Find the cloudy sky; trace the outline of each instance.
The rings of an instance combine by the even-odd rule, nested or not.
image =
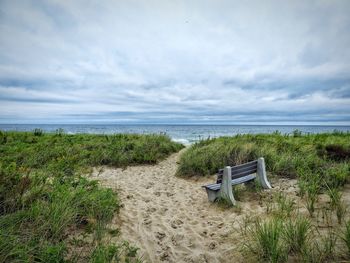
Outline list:
[[[252,123],[275,124],[350,124],[350,0],[287,1],[173,0],[0,0],[0,123],[222,123],[227,124]]]

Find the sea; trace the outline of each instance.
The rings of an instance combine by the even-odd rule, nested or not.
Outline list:
[[[272,133],[278,131],[283,134],[291,134],[294,130],[298,130],[305,134],[310,133],[321,133],[337,131],[346,132],[350,132],[350,126],[337,126],[303,125],[198,125],[150,124],[134,124],[130,125],[120,124],[0,124],[0,130],[7,131],[32,131],[37,128],[42,129],[43,131],[52,133],[59,129],[63,129],[65,133],[70,134],[86,133],[89,134],[107,134],[126,133],[149,134],[166,134],[173,140],[188,145],[192,144],[202,139],[213,138],[223,136],[232,136],[240,134]]]

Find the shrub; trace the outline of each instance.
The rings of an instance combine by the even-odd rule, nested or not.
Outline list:
[[[292,132],[293,137],[301,137],[302,136],[302,132],[300,130],[296,129]]]
[[[347,160],[350,159],[350,148],[343,146],[344,145],[330,144],[332,145],[327,145],[325,146],[325,150],[327,158],[337,161]]]
[[[35,128],[33,132],[34,136],[42,136],[43,134],[43,130],[41,129],[36,128],[36,130]]]

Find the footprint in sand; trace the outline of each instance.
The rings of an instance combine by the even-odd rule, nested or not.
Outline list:
[[[159,213],[161,216],[164,216],[168,210],[168,208],[160,208]]]
[[[163,232],[156,232],[156,238],[160,240],[161,240],[167,235]]]
[[[154,213],[156,210],[156,208],[152,207],[150,207],[146,209],[146,213]]]
[[[121,224],[121,238],[136,244],[140,248],[140,252],[145,262],[211,262],[215,263],[222,262],[232,262],[229,257],[223,259],[219,256],[227,249],[222,244],[221,239],[228,237],[230,228],[223,224],[223,220],[218,214],[217,209],[213,208],[208,204],[206,195],[201,188],[201,183],[186,181],[174,176],[176,169],[176,160],[179,154],[175,154],[156,165],[132,167],[123,171],[107,168],[103,175],[107,178],[105,183],[113,187],[119,182],[119,191],[126,194],[122,196],[127,208],[121,210],[121,216],[125,223]],[[137,189],[130,189],[130,184]],[[216,236],[210,237],[214,232]]]
[[[172,255],[171,250],[170,252],[170,247],[164,244],[162,244],[161,249],[162,250],[157,252],[160,254],[160,257],[159,257],[161,261],[168,261]]]
[[[185,258],[185,262],[192,263],[203,263],[201,262],[205,263],[209,262],[209,261],[206,256],[207,255],[201,254],[199,255],[192,255]]]
[[[196,221],[189,221],[189,224],[193,226],[195,226],[199,224],[199,222],[195,220]]]
[[[184,238],[184,235],[182,234],[176,234],[172,236],[171,239],[171,240],[174,246],[175,244],[175,246],[179,245]]]
[[[143,220],[143,224],[148,226],[149,225],[152,223],[151,219],[147,218]]]
[[[184,222],[179,219],[175,219],[177,220],[173,220],[171,223],[171,227],[175,229],[177,229],[178,227],[182,227],[181,226],[183,223]]]
[[[211,242],[210,242],[208,246],[209,248],[209,249],[213,250],[218,246],[217,242],[213,241]]]
[[[148,183],[145,187],[145,189],[149,189],[155,185],[153,184],[155,183],[152,182]]]

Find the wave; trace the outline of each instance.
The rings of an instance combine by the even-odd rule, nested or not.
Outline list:
[[[184,145],[189,145],[193,144],[188,140],[183,138],[172,138],[172,141],[180,143]]]

